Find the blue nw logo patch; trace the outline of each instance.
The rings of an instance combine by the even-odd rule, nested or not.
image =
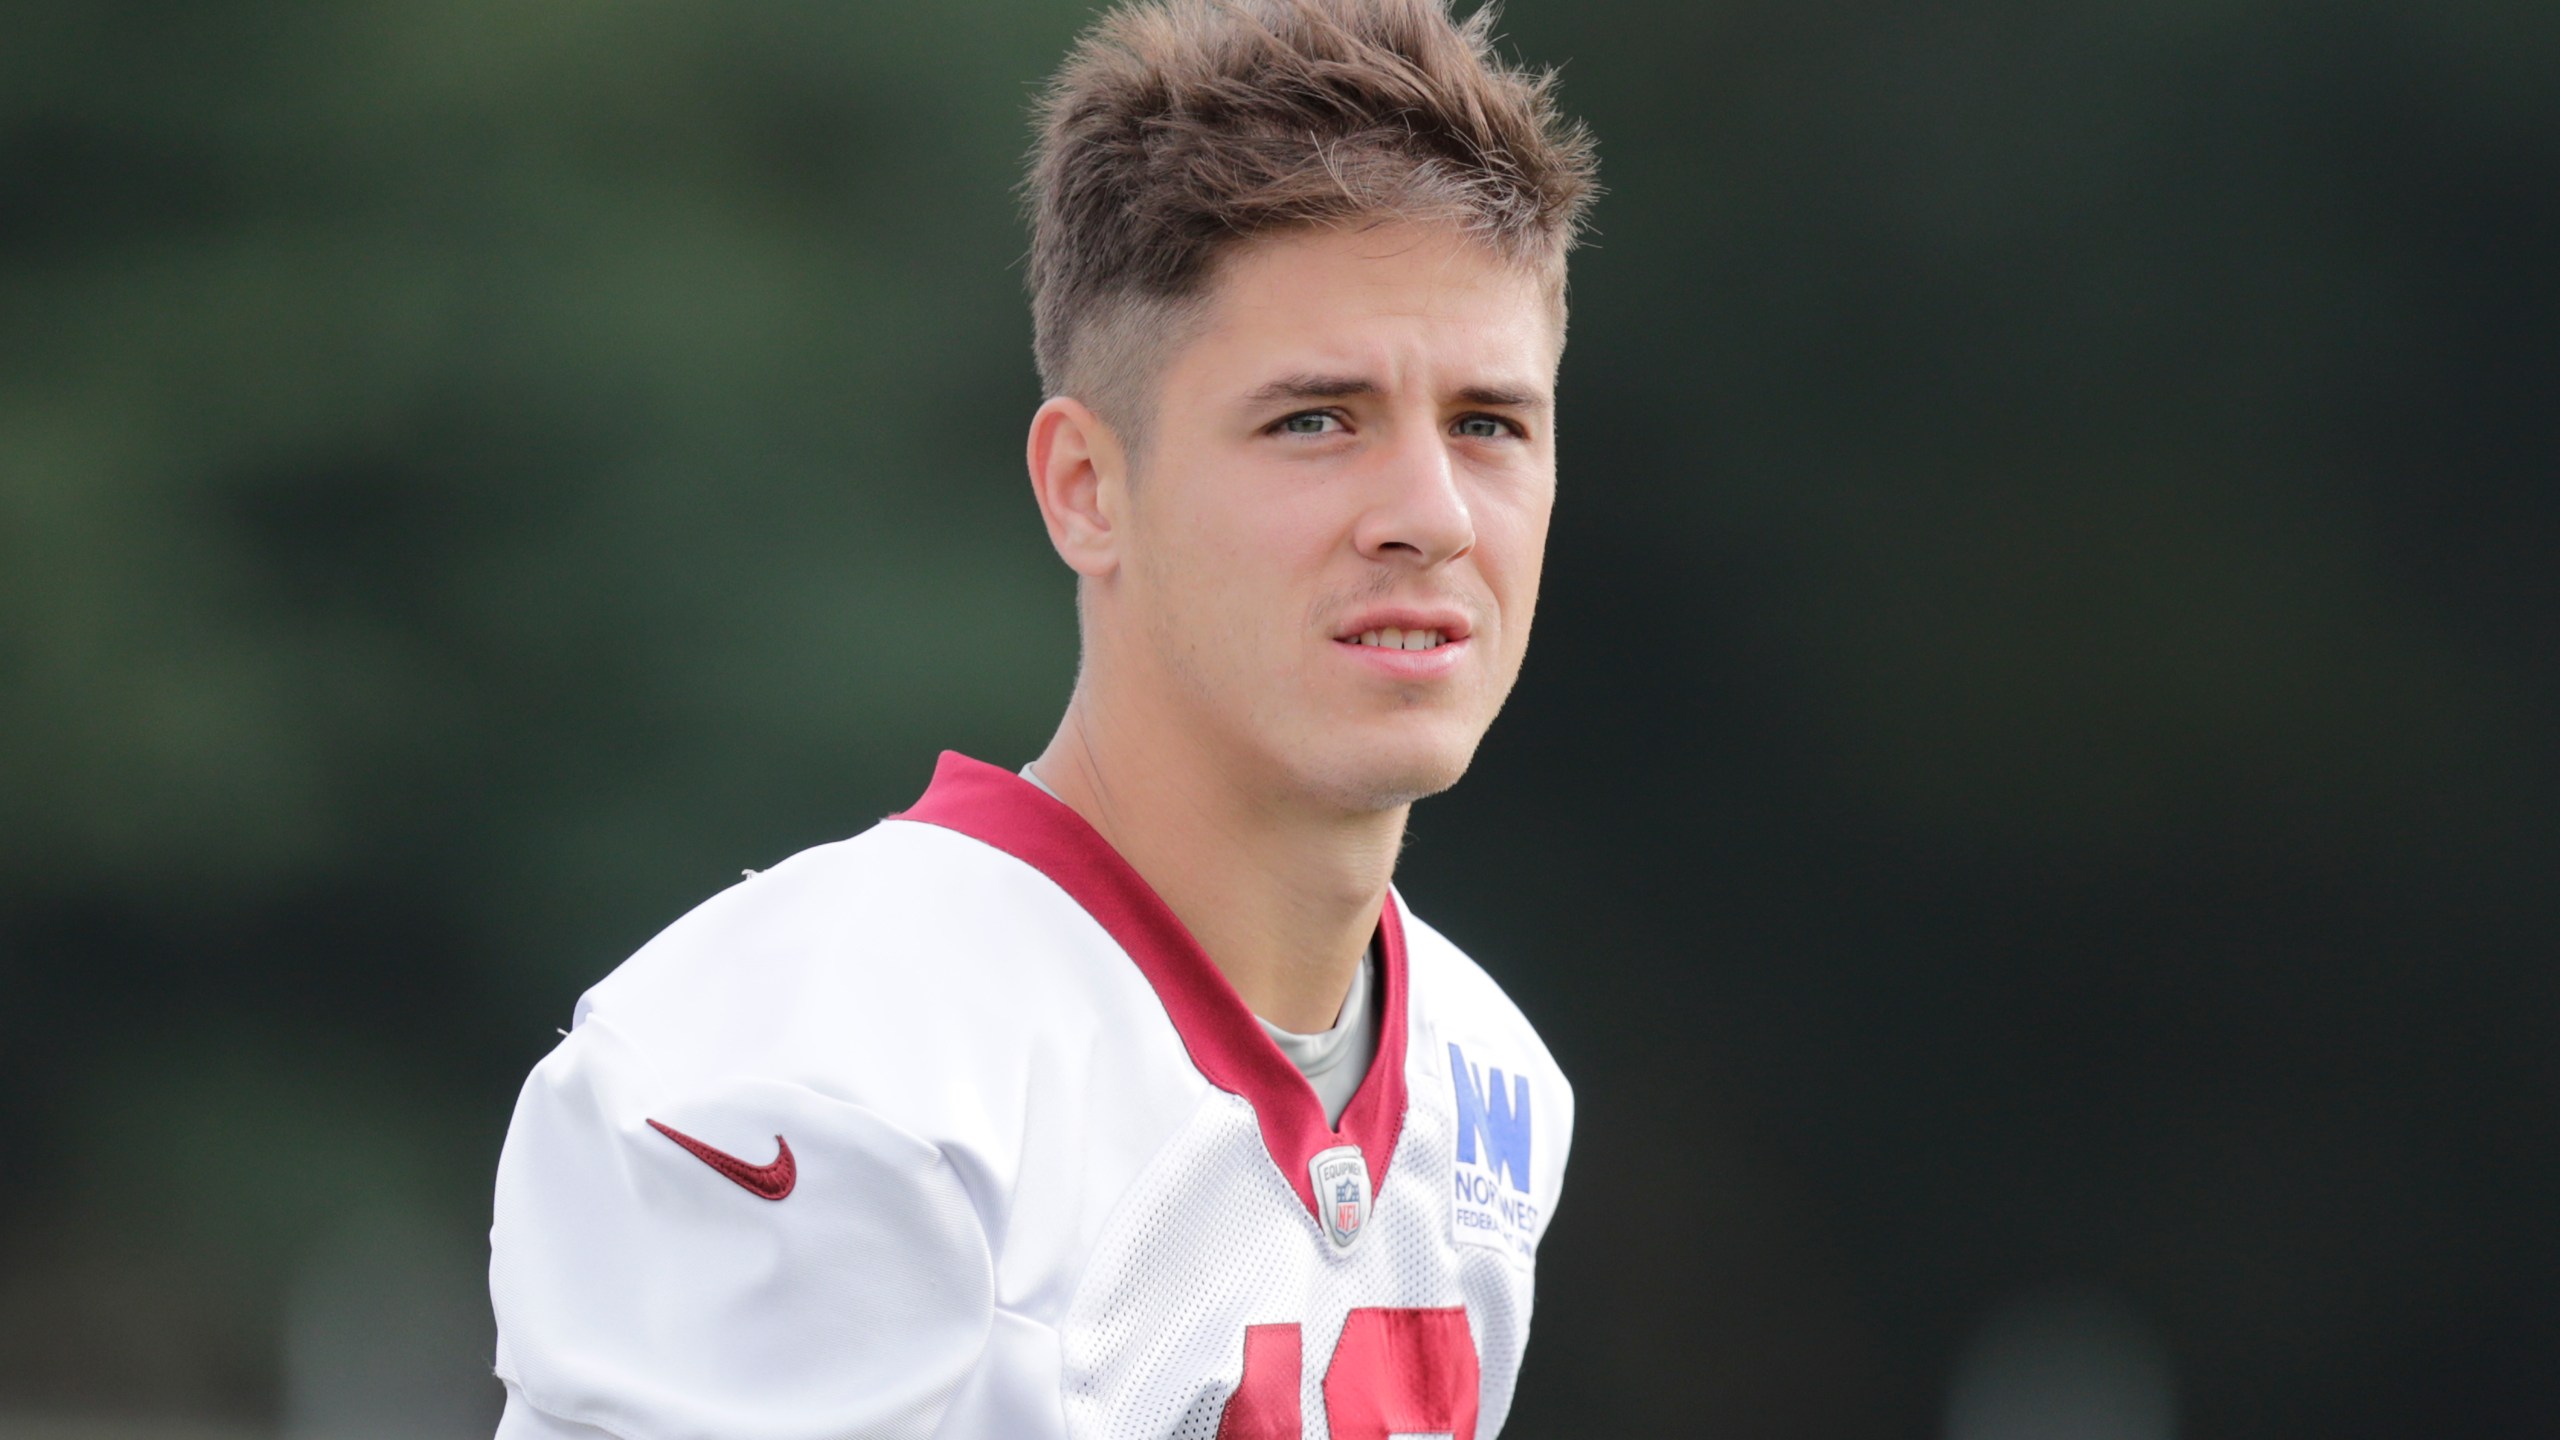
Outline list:
[[[1476,1164],[1481,1143],[1486,1168],[1505,1177],[1511,1189],[1526,1193],[1530,1188],[1532,1125],[1530,1088],[1527,1076],[1512,1077],[1507,1089],[1503,1070],[1492,1069],[1489,1088],[1455,1042],[1448,1045],[1454,1082],[1457,1114],[1456,1159],[1463,1164]]]

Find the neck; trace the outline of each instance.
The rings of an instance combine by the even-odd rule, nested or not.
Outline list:
[[[1033,766],[1043,782],[1099,832],[1160,895],[1255,1014],[1286,1030],[1313,1034],[1334,1024],[1379,918],[1410,807],[1346,814],[1255,784],[1202,745],[1188,726],[1155,723],[1095,702],[1089,689],[1080,685],[1054,738]]]

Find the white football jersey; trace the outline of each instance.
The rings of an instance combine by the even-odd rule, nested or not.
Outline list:
[[[716,896],[666,930],[580,1000],[572,1033],[530,1075],[497,1172],[491,1282],[508,1403],[500,1437],[780,1440],[947,1436],[1039,1440],[1377,1440],[1414,1434],[1490,1440],[1506,1416],[1528,1333],[1534,1253],[1559,1192],[1574,1117],[1571,1091],[1529,1024],[1478,966],[1390,899],[1380,919],[1379,1052],[1338,1126],[1163,901],[1079,816],[1012,772],[948,754],[919,804],[853,839],[809,850]]]

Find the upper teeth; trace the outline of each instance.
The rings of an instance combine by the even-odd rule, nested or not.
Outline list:
[[[1404,630],[1386,628],[1362,633],[1355,642],[1362,645],[1415,651],[1438,647],[1446,642],[1444,633],[1438,630]]]

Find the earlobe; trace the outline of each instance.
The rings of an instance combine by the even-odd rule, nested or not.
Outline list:
[[[1119,520],[1125,488],[1125,463],[1117,435],[1088,406],[1068,396],[1049,398],[1034,414],[1028,437],[1026,459],[1031,483],[1054,548],[1070,567],[1088,578],[1103,576],[1116,567]]]

